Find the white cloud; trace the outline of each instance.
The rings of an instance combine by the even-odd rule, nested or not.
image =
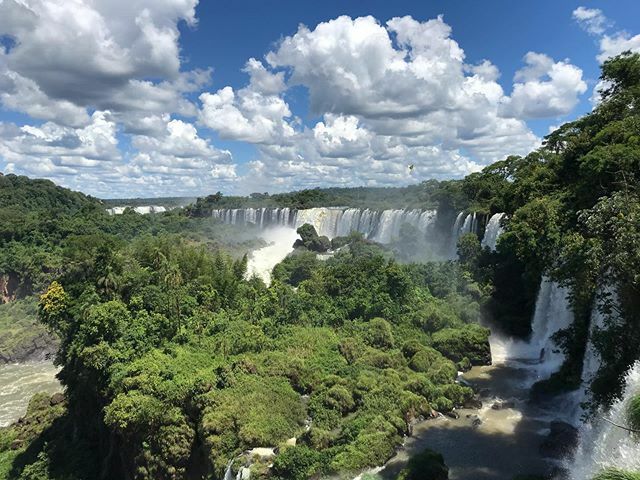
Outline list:
[[[188,99],[188,94],[199,93],[210,81],[211,69],[182,71],[178,24],[182,22],[190,26],[196,26],[195,8],[199,0],[14,0],[0,0],[0,34],[12,40],[10,47],[0,46],[0,105],[6,109],[22,112],[35,119],[48,121],[41,126],[3,124],[0,134],[0,163],[5,171],[51,178],[65,185],[105,196],[143,194],[193,193],[192,188],[199,186],[204,192],[206,182],[213,179],[231,181],[236,176],[229,152],[217,149],[199,135],[187,119],[198,116],[198,108]],[[128,139],[131,146],[123,153],[118,146],[121,139]],[[181,115],[185,120],[171,120],[172,115]]]
[[[530,117],[556,116],[568,113],[586,87],[580,70],[566,62],[552,62],[538,73],[522,69],[522,82],[533,106],[520,94],[513,102],[497,82],[501,72],[488,60],[475,65],[466,64],[464,51],[451,36],[451,29],[441,17],[424,22],[409,17],[393,18],[384,26],[372,17],[352,18],[343,16],[320,24],[313,29],[301,25],[294,35],[285,38],[265,57],[272,70],[289,74],[288,85],[301,85],[309,91],[311,111],[324,116],[313,128],[297,130],[284,141],[263,135],[252,173],[268,185],[295,186],[296,182],[312,186],[313,181],[336,184],[400,184],[422,179],[461,176],[512,153],[526,153],[540,144],[522,119]],[[200,120],[226,138],[247,138],[247,130],[259,125],[238,109],[239,101],[227,91],[225,99],[219,90],[216,98],[205,97],[203,111],[212,113],[209,121]],[[543,92],[533,92],[533,85],[541,87]],[[550,91],[557,88],[563,89],[558,94]]]
[[[76,129],[62,126],[49,122],[37,127],[28,125],[20,127],[10,123],[0,123],[0,158],[5,161],[4,172],[9,173],[17,173],[34,177],[46,177],[61,185],[80,190],[96,192],[95,185],[102,177],[107,176],[121,165],[122,159],[116,136],[116,127],[108,112],[94,112],[87,126]]]
[[[597,58],[600,63],[611,57],[616,56],[626,51],[640,52],[640,34],[633,36],[627,32],[623,31],[618,31],[611,34],[605,34],[605,31],[612,27],[614,23],[608,19],[600,9],[591,9],[581,6],[573,11],[573,19],[586,31],[590,34],[598,37],[600,52]],[[595,90],[592,99],[597,100],[598,96]]]
[[[117,112],[125,110],[139,110],[164,111],[168,108],[185,108],[181,103],[180,57],[178,23],[182,21],[195,26],[195,7],[198,0],[156,0],[152,3],[142,0],[5,0],[0,3],[0,33],[15,39],[15,46],[3,54],[0,63],[0,75],[9,76],[16,85],[12,90],[2,96],[3,105],[7,108],[23,111],[36,118],[41,118],[75,126],[82,120],[80,111],[86,107]],[[148,78],[164,78],[159,82],[150,82]],[[34,95],[40,108],[32,107]]]
[[[573,17],[585,31],[598,38],[600,52],[597,56],[597,60],[603,64],[607,59],[618,55],[626,51],[636,52],[640,52],[640,34],[633,36],[624,31],[618,31],[611,34],[605,34],[606,29],[613,27],[614,23],[607,18],[601,10],[597,9],[590,9],[581,6],[574,10]],[[600,91],[608,85],[600,79],[594,87],[589,100],[594,107],[600,103],[601,99]]]
[[[232,162],[232,157],[230,151],[215,149],[209,141],[200,137],[194,125],[180,120],[174,119],[166,122],[164,134],[151,136],[139,135],[133,137],[132,143],[137,151],[127,165],[120,168],[119,172],[123,177],[143,180],[148,185],[158,188],[157,192],[164,195],[169,191],[192,195],[194,187],[199,191],[207,191],[220,181],[233,182],[236,178],[235,166]]]
[[[582,6],[580,6],[573,11],[572,16],[584,30],[593,35],[601,35],[611,24],[600,9],[593,9]]]
[[[604,62],[608,58],[618,55],[626,51],[640,52],[640,34],[632,36],[625,32],[618,32],[612,36],[604,35],[600,41],[600,53],[597,58],[600,62]]]
[[[555,62],[548,55],[532,52],[528,52],[524,59],[527,66],[516,72],[514,80],[516,81],[511,97],[505,101],[503,114],[519,118],[544,118],[562,116],[570,113],[579,101],[579,97],[587,90],[587,84],[582,78],[582,70],[566,61]]]
[[[555,117],[569,113],[585,89],[581,70],[566,61],[557,62],[544,55],[528,53],[525,66],[517,73],[512,95],[508,96],[498,82],[500,70],[488,60],[467,64],[463,48],[453,39],[451,27],[440,17],[422,22],[408,16],[393,18],[383,25],[372,17],[339,17],[310,28],[301,25],[295,34],[282,39],[262,61],[251,57],[242,70],[249,75],[247,83],[207,91],[213,70],[182,70],[178,24],[197,25],[194,0],[0,0],[0,34],[16,40],[10,48],[0,48],[0,102],[4,108],[23,112],[34,119],[32,127],[3,124],[0,130],[0,162],[5,170],[52,178],[66,185],[104,196],[199,194],[218,189],[240,189],[243,182],[257,182],[256,188],[273,190],[325,184],[364,185],[395,185],[431,178],[459,177],[512,153],[525,154],[541,142],[524,121],[529,118]],[[246,142],[255,146],[255,154],[243,178],[229,152],[218,148],[205,136],[213,131],[220,139]],[[301,103],[300,93],[308,92],[309,112],[302,121],[290,107]]]
[[[202,104],[199,120],[202,124],[218,132],[221,137],[226,139],[239,140],[257,144],[272,144],[278,142],[285,142],[296,133],[287,120],[293,116],[288,105],[279,94],[284,90],[283,73],[275,74],[267,71],[261,62],[251,58],[244,69],[250,76],[250,82],[248,87],[236,91],[228,85],[214,93],[205,92],[199,96]]]
[[[19,171],[34,176],[56,177],[79,174],[87,169],[102,170],[114,167],[121,159],[116,136],[116,124],[109,119],[109,112],[95,112],[87,126],[77,129],[65,127],[49,122],[39,127],[29,126],[18,127],[12,124],[0,124],[0,155],[7,163],[5,170],[9,172]]]

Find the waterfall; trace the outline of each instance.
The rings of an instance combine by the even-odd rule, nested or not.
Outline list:
[[[459,236],[463,235],[463,234],[472,232],[473,226],[475,219],[476,214],[475,213],[471,213],[466,216],[461,229],[460,228]]]
[[[233,460],[231,460],[228,464],[226,471],[225,469],[224,480],[234,480],[234,478],[232,468]]]
[[[606,328],[607,319],[611,322],[615,322],[620,319],[618,315],[615,311],[610,314],[605,314],[605,306],[602,301],[608,297],[611,297],[614,303],[617,303],[617,294],[616,289],[608,285],[599,288],[592,310],[590,320],[588,336],[584,354],[580,388],[573,395],[573,408],[572,419],[574,424],[581,424],[581,418],[585,412],[581,404],[589,400],[589,391],[591,384],[601,365],[601,360],[600,355],[594,343],[594,339],[598,332]]]
[[[637,436],[617,426],[624,426],[628,425],[627,413],[631,399],[635,396],[640,395],[640,361],[638,361],[627,371],[623,396],[613,404],[607,413],[595,418],[593,423],[584,425],[581,430],[580,443],[576,454],[567,467],[570,472],[572,480],[589,480],[602,470],[606,468],[616,468],[624,470],[640,471],[640,444]]]
[[[461,236],[467,233],[476,233],[478,220],[476,212],[470,213],[465,215],[465,212],[460,212],[456,218],[452,229],[451,238],[451,243],[449,247],[449,254],[451,259],[457,259],[457,245]]]
[[[589,399],[589,391],[592,380],[600,368],[601,362],[600,356],[594,344],[594,335],[604,327],[606,315],[601,311],[597,302],[592,309],[588,337],[583,360],[580,388],[573,394],[573,404],[572,423],[579,425],[584,411],[581,404]]]
[[[406,210],[398,209],[378,211],[367,209],[336,207],[319,207],[309,209],[293,210],[286,208],[272,208],[220,209],[212,211],[212,217],[225,223],[242,225],[254,224],[263,229],[275,226],[282,226],[297,228],[306,223],[313,225],[319,234],[331,238],[348,235],[353,231],[360,232],[368,239],[381,243],[390,243],[399,237],[402,224],[409,224],[426,236],[431,235],[436,219],[436,210],[408,209]]]
[[[292,210],[288,208],[246,208],[244,209],[214,209],[212,212],[212,218],[216,219],[228,224],[241,225],[254,224],[264,228],[275,226],[294,226],[296,220],[292,214]]]
[[[492,356],[495,363],[508,363],[515,362],[530,370],[530,380],[531,384],[548,377],[559,369],[564,360],[564,354],[558,350],[552,337],[557,332],[570,326],[573,320],[573,316],[567,298],[568,290],[543,276],[537,298],[532,325],[532,332],[529,340],[525,341],[509,338],[505,338],[495,334],[490,337]]]
[[[486,227],[484,236],[481,243],[482,247],[487,247],[491,250],[495,250],[498,238],[503,232],[503,228],[501,225],[501,221],[505,214],[503,213],[499,213],[492,215]]]
[[[133,207],[133,209],[136,213],[141,214],[161,213],[167,211],[167,208],[163,206],[150,205],[148,206],[141,206]],[[125,209],[130,207],[124,206],[117,206],[110,208],[106,209],[107,213],[111,215],[118,215],[123,214]]]
[[[247,266],[246,279],[255,276],[261,278],[268,286],[271,281],[271,273],[274,267],[283,260],[289,253],[293,251],[293,244],[299,237],[295,229],[289,227],[282,226],[271,228],[263,231],[260,236],[269,244],[259,249],[252,251],[247,260]]]

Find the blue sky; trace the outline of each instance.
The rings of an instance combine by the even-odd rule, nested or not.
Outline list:
[[[5,1],[0,3],[0,171],[50,178],[60,184],[102,197],[200,195],[219,190],[229,193],[270,192],[315,186],[400,185],[432,178],[459,178],[511,153],[524,154],[537,146],[549,129],[592,110],[602,60],[625,49],[640,50],[640,2],[628,0],[606,2],[532,1],[288,1],[106,0],[67,2],[60,0]]]

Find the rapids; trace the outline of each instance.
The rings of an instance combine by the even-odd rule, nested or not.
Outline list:
[[[61,391],[62,387],[55,376],[59,369],[49,362],[35,362],[37,363],[9,364],[0,366],[0,427],[6,426],[16,421],[25,414],[30,399],[35,393],[44,392],[52,394]]]

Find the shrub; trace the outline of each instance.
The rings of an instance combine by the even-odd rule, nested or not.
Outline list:
[[[640,472],[631,472],[614,469],[608,469],[601,472],[595,476],[592,480],[640,480]]]
[[[432,346],[446,357],[455,362],[459,362],[466,356],[470,361],[472,365],[487,365],[491,363],[491,354],[488,340],[489,330],[476,324],[469,324],[459,328],[447,328],[434,333],[432,336]]]
[[[321,468],[322,454],[306,446],[303,445],[287,448],[274,458],[272,471],[276,478],[291,480],[306,480],[318,472]]]
[[[367,325],[366,340],[369,345],[376,348],[387,349],[394,347],[394,339],[391,326],[385,319],[377,317],[370,320]]]
[[[428,347],[424,347],[414,354],[414,355],[411,359],[409,367],[418,372],[427,372],[431,370],[433,366],[440,364],[445,361],[444,357],[436,350]]]

